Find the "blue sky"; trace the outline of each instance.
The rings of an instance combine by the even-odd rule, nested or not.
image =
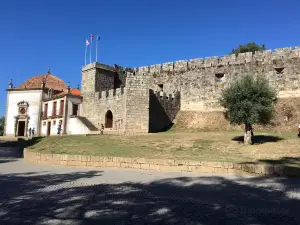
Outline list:
[[[15,86],[20,84],[32,76],[46,73],[49,66],[54,75],[71,82],[71,86],[76,87],[81,81],[81,68],[84,63],[85,40],[91,33],[100,35],[98,62],[106,64],[117,64],[129,67],[135,67],[185,59],[213,56],[221,56],[230,52],[233,47],[252,41],[265,45],[270,49],[300,45],[300,0],[254,0],[250,1],[236,0],[214,0],[209,1],[193,0],[180,1],[172,0],[106,0],[92,0],[86,1],[80,0],[56,0],[32,1],[11,0],[0,2],[0,74],[1,78],[0,87],[0,116],[5,115],[6,93],[5,91],[11,77]]]

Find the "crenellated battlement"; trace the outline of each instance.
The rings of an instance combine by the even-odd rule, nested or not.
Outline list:
[[[178,96],[179,96],[179,92],[178,91],[174,93],[173,91],[173,93],[169,93],[160,91],[156,91],[155,94],[156,95],[158,99],[165,101],[176,101]]]
[[[119,98],[123,96],[125,92],[125,88],[119,88],[115,89],[112,89],[99,92],[95,92],[95,98],[96,100],[101,99],[106,99]]]
[[[142,71],[138,71],[135,69],[134,68],[134,72],[126,72],[126,77],[129,78],[140,77],[138,78],[147,77],[149,75],[148,72]]]
[[[273,51],[272,50],[258,51],[253,54],[250,52],[245,53],[241,53],[236,56],[235,54],[227,55],[221,57],[215,56],[204,58],[206,59],[199,58],[187,60],[181,60],[173,62],[169,62],[165,63],[139,67],[134,69],[137,74],[141,74],[150,73],[150,74],[168,72],[182,72],[193,69],[200,68],[215,67],[219,67],[231,65],[238,65],[252,63],[261,62],[264,64],[273,63],[273,60],[286,60],[294,58],[300,58],[300,46],[294,47],[294,49],[290,47],[286,48],[278,48]]]
[[[116,69],[117,68],[107,65],[96,62],[95,62],[85,65],[82,67],[82,71],[86,71],[97,68],[98,69],[100,69],[112,71],[114,72]]]

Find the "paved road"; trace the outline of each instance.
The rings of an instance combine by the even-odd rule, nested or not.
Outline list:
[[[25,162],[21,159],[7,158],[0,158],[0,224],[97,224],[209,224],[281,224],[300,224],[300,179],[227,176],[215,176],[208,174],[204,175],[189,173],[162,173],[154,171],[138,171],[134,170],[71,168],[70,167],[37,165]]]

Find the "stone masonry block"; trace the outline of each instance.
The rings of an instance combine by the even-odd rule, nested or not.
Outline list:
[[[140,164],[140,168],[144,170],[149,170],[150,167],[149,164]]]
[[[214,168],[213,167],[203,166],[201,168],[201,172],[204,173],[214,173]]]
[[[228,169],[226,168],[221,168],[215,167],[213,171],[214,171],[215,174],[227,174],[228,173]]]
[[[169,166],[167,165],[174,166],[175,166],[175,160],[164,160],[164,164],[162,165],[166,165]]]
[[[129,166],[129,168],[137,169],[141,169],[141,164],[135,163],[130,163]]]
[[[90,162],[86,162],[86,166],[89,167],[101,167],[100,163],[99,162],[91,161]]]
[[[91,160],[89,161],[95,162],[99,162],[99,156],[91,156]]]
[[[120,163],[119,163],[121,168],[131,168],[130,165],[131,164],[126,162],[122,162]]]
[[[188,62],[189,68],[193,69],[194,68],[201,68],[199,67],[203,66],[204,60],[202,58],[199,58],[195,59],[191,59],[189,63]]]
[[[154,170],[159,171],[160,169],[160,165],[150,164],[149,163],[149,168],[150,170]]]
[[[144,164],[148,163],[146,159],[144,158],[137,158],[137,163],[142,164]]]
[[[162,66],[162,70],[165,71],[173,71],[174,65],[174,63],[172,62],[166,62],[168,63],[163,63]]]

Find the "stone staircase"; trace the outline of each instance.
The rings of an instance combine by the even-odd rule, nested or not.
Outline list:
[[[105,128],[103,132],[103,135],[120,135],[124,132],[118,130],[114,130],[109,128]],[[88,135],[87,133],[86,136],[88,136],[101,135],[101,131],[99,130],[95,131],[90,131]]]
[[[99,129],[90,122],[86,117],[79,116],[77,117],[90,131],[91,132],[97,132],[98,130],[99,134],[100,134],[100,133]]]

